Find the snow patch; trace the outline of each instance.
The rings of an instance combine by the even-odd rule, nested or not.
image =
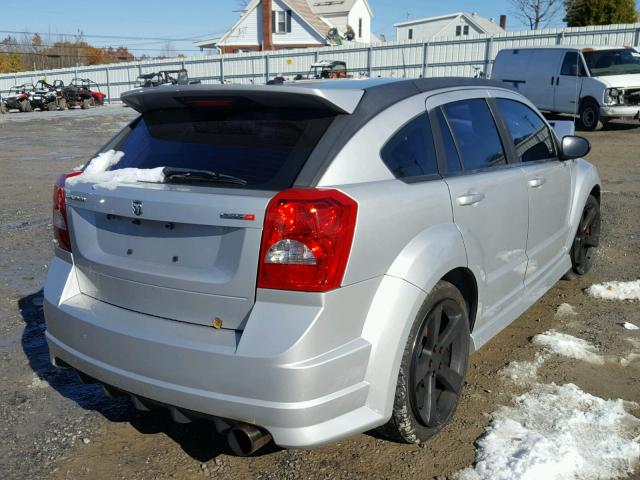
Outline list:
[[[626,282],[614,281],[593,285],[587,289],[587,293],[595,298],[617,300],[640,300],[640,280]]]
[[[72,186],[78,183],[95,183],[94,187],[102,188],[112,190],[122,183],[149,182],[154,182],[159,183],[164,181],[163,167],[159,167],[151,169],[128,168],[113,170],[108,169],[117,164],[124,156],[124,152],[111,150],[99,154],[91,160],[84,170],[82,174],[68,178],[66,182],[68,186]]]
[[[532,343],[539,345],[554,353],[567,357],[586,361],[595,364],[603,364],[604,360],[597,352],[597,348],[588,341],[552,330],[537,335],[532,339]]]
[[[500,407],[493,415],[493,419],[485,434],[477,443],[476,464],[459,472],[456,476],[462,480],[519,480],[616,479],[630,474],[640,459],[640,444],[637,437],[640,427],[640,420],[625,411],[623,400],[607,400],[585,393],[573,384],[559,386],[552,384],[537,386],[528,393],[515,398],[515,407]]]
[[[628,330],[640,330],[640,327],[632,323],[628,322],[625,322],[620,325],[624,326],[622,327]]]
[[[577,315],[575,308],[571,305],[567,303],[562,303],[562,304],[558,306],[556,312],[556,316],[562,317],[563,316],[573,316]]]
[[[537,352],[533,361],[515,361],[511,362],[504,368],[500,371],[500,375],[520,385],[527,385],[535,383],[538,370],[542,365],[546,359],[546,356]]]
[[[36,374],[34,374],[31,382],[28,386],[28,388],[33,389],[40,389],[48,387],[48,383],[39,378]]]

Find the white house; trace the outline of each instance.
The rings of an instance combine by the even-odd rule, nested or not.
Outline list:
[[[293,48],[318,47],[342,41],[328,35],[331,29],[336,28],[342,37],[346,37],[349,29],[353,34],[353,42],[369,43],[371,39],[371,24],[372,12],[367,0],[251,0],[239,19],[228,32],[218,39],[208,39],[193,43],[202,49],[216,48],[222,53],[232,53],[242,51],[257,51]]]
[[[469,35],[488,34],[490,35],[495,34],[505,33],[506,23],[506,16],[500,16],[500,26],[492,19],[488,19],[480,16],[475,13],[459,12],[441,16],[412,20],[394,24],[397,40],[414,40],[427,41],[436,37],[464,37]]]

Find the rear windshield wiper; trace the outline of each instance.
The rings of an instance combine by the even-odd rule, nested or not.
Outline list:
[[[226,183],[239,185],[243,186],[247,184],[246,180],[238,177],[207,170],[203,170],[172,167],[164,167],[163,172],[166,182],[187,182],[220,183]]]

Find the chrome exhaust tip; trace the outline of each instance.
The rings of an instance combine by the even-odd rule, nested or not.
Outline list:
[[[250,424],[236,424],[230,428],[227,434],[227,441],[230,448],[235,455],[243,457],[251,455],[269,443],[272,438],[270,434]]]

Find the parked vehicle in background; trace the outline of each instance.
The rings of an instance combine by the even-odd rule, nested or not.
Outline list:
[[[201,83],[198,81],[190,81],[188,75],[187,69],[180,69],[178,70],[168,70],[156,72],[151,72],[139,75],[139,76],[136,82],[136,87],[149,88],[165,85],[184,85]]]
[[[64,109],[66,105],[66,101],[64,100],[63,93],[64,86],[61,80],[54,81],[54,84],[50,84],[44,80],[39,80],[35,85],[35,96],[38,96],[37,104],[32,103],[33,107],[51,111],[60,110]]]
[[[284,447],[316,446],[377,427],[393,440],[424,443],[451,419],[461,396],[470,351],[481,347],[526,310],[569,271],[588,273],[600,233],[600,182],[596,168],[581,158],[590,151],[588,140],[574,136],[559,137],[527,98],[486,79],[430,78],[407,80],[337,80],[266,86],[201,85],[131,90],[120,98],[141,115],[122,130],[83,171],[61,176],[54,189],[53,222],[55,253],[43,291],[49,353],[56,367],[74,367],[85,381],[101,383],[109,393],[129,395],[139,410],[165,406],[177,422],[209,417],[237,454],[250,454],[270,440]]]
[[[34,92],[34,85],[29,83],[30,84],[24,84],[11,87],[3,102],[8,110],[13,109],[18,110],[21,112],[30,112],[33,110],[32,99]]]
[[[343,61],[320,61],[312,64],[307,75],[307,79],[333,79],[348,78],[347,64]],[[300,75],[299,74],[294,80],[301,80],[305,78]]]
[[[105,95],[100,89],[99,85],[95,82],[89,79],[74,78],[68,86],[64,87],[63,91],[63,95],[66,101],[68,107],[80,106],[83,110],[89,108],[104,104]]]
[[[611,119],[640,119],[640,53],[632,47],[601,47],[585,48],[561,46],[561,47],[549,47],[506,49],[499,51],[492,70],[492,78],[509,85],[526,96],[541,110],[555,113],[577,115],[584,130],[594,130]]]

